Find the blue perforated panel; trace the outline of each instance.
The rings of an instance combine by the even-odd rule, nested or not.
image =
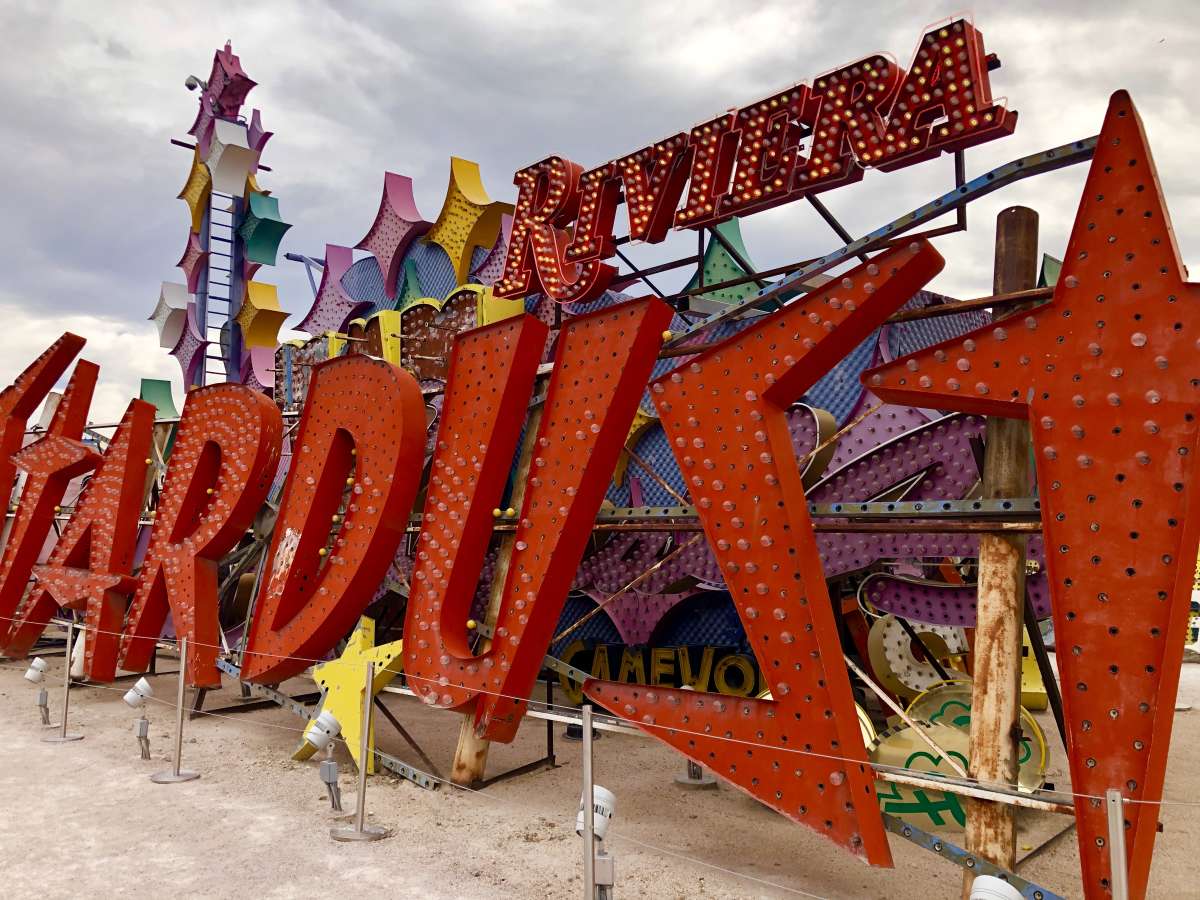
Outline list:
[[[419,240],[413,242],[404,259],[413,263],[424,296],[442,300],[457,286],[457,279],[453,265],[447,254],[440,246]]]
[[[565,647],[576,640],[606,644],[619,644],[623,642],[613,622],[605,612],[601,612],[567,636],[551,646],[549,654],[557,657]],[[573,591],[567,599],[555,630],[556,635],[596,608],[597,603],[587,595]]]
[[[893,357],[903,356],[939,342],[955,338],[969,331],[987,324],[991,316],[985,311],[980,310],[902,323],[896,323],[888,328],[888,348]],[[910,309],[942,304],[949,299],[931,292],[921,291],[903,308]]]
[[[650,646],[661,647],[698,645],[713,646],[734,646],[748,651],[748,644],[744,629],[728,592],[718,591],[697,593],[673,607],[656,626],[650,640]]]
[[[340,280],[342,288],[349,297],[355,300],[372,304],[370,309],[360,313],[359,317],[365,318],[380,310],[392,308],[391,298],[387,295],[382,274],[377,261],[372,255],[353,263]]]
[[[491,250],[478,246],[473,249],[468,272],[473,272],[485,261]],[[468,276],[468,283],[483,283],[480,279],[473,276]]]
[[[683,479],[664,431],[659,425],[654,425],[647,431],[633,448],[636,453],[658,475],[683,497],[688,497]],[[632,505],[629,477],[636,477],[642,487],[643,500],[641,505],[672,506],[680,504],[678,498],[674,497],[635,462],[630,459],[624,483],[621,487],[611,483],[606,497],[619,507]]]
[[[863,388],[859,379],[862,373],[871,365],[878,340],[878,330],[876,330],[819,380],[804,396],[803,403],[828,410],[841,425],[848,419],[861,395]]]

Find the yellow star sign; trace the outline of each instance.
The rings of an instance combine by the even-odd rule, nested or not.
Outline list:
[[[373,697],[398,675],[401,667],[402,641],[398,640],[375,647],[375,621],[364,615],[348,640],[347,646],[339,658],[319,665],[314,669],[314,678],[325,696],[317,712],[327,710],[338,720],[342,736],[356,764],[361,765],[358,755],[361,736],[366,664],[372,661],[375,665],[372,687]],[[312,756],[317,750],[305,739],[291,757],[296,760],[303,760]],[[373,730],[369,737],[368,773],[374,773],[374,735]],[[306,729],[306,734],[315,727],[315,716]]]
[[[280,308],[276,286],[266,283],[251,281],[246,283],[242,306],[236,317],[237,323],[241,326],[245,347],[267,347],[274,349],[278,343],[278,332],[283,322],[290,314]]]

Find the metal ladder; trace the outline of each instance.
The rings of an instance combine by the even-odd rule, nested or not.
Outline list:
[[[206,272],[197,294],[197,310],[201,331],[207,342],[198,382],[202,385],[230,380],[229,359],[225,354],[221,339],[223,326],[232,322],[239,309],[232,293],[240,283],[235,263],[237,212],[239,201],[229,195],[212,191],[201,239],[209,254]]]

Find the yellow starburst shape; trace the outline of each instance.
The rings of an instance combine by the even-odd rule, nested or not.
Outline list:
[[[492,200],[484,188],[478,163],[452,156],[450,177],[445,198],[438,218],[423,239],[428,243],[437,244],[443,248],[454,266],[457,284],[465,284],[470,267],[472,252],[475,247],[492,248],[499,233],[503,215],[514,213],[512,204]]]
[[[268,347],[274,349],[278,344],[278,332],[283,323],[291,314],[280,308],[276,286],[266,283],[251,281],[246,284],[242,305],[236,317],[236,322],[241,326],[245,347]]]
[[[177,196],[187,204],[189,208],[192,232],[200,233],[209,202],[212,186],[212,179],[208,167],[200,160],[198,149],[193,156],[192,165],[185,184]]]
[[[376,695],[399,674],[401,667],[402,641],[398,640],[375,647],[375,621],[365,615],[352,633],[340,658],[315,666],[314,678],[324,695],[317,712],[328,711],[336,718],[348,748],[357,765],[361,765],[358,755],[363,724],[362,717],[367,662],[373,662],[375,666],[372,684],[372,697]],[[309,759],[316,751],[312,744],[304,739],[291,757],[295,760]],[[370,749],[367,772],[375,772],[373,729],[367,741]],[[306,728],[305,735],[315,727],[315,716]]]

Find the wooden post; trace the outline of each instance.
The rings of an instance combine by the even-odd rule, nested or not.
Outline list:
[[[451,782],[465,787],[483,780],[491,741],[476,736],[474,728],[474,709],[464,715],[451,772]],[[511,506],[519,512],[542,414],[543,405],[538,405],[529,413],[514,479]],[[495,626],[515,540],[515,533],[504,533],[501,538],[484,620],[487,625]],[[485,638],[480,645],[480,652],[486,652],[491,642]]]
[[[969,746],[971,776],[982,782],[1016,784],[1018,768],[1020,724],[1020,685],[1026,549],[1025,535],[984,534],[980,536],[978,564],[978,591]],[[1030,430],[1026,419],[988,417],[986,425],[986,444],[982,477],[983,498],[1008,498],[1026,496],[1030,486]],[[995,248],[994,293],[1005,293],[1036,286],[1038,217],[1033,209],[1011,206],[998,215]],[[1016,807],[992,801],[967,799],[966,850],[1011,871],[1016,867]],[[968,898],[975,873],[964,871],[963,898]]]

